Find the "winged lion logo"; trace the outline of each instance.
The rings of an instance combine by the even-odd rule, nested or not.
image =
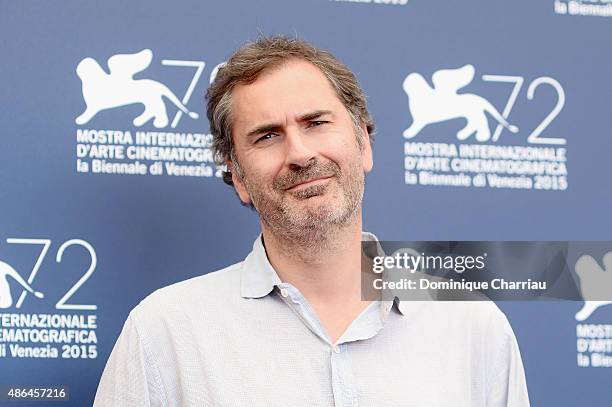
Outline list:
[[[166,107],[163,99],[166,98],[184,113],[195,119],[199,117],[198,113],[190,112],[169,88],[162,83],[149,79],[133,79],[134,75],[145,70],[151,63],[153,56],[152,51],[148,49],[132,54],[118,54],[110,57],[107,62],[109,74],[92,58],[88,57],[81,60],[77,66],[76,71],[82,82],[82,92],[86,107],[85,111],[75,119],[76,124],[82,125],[88,122],[100,111],[137,103],[143,104],[145,108],[143,112],[133,120],[133,125],[140,127],[153,118],[153,125],[157,128],[162,128],[168,126],[168,119]]]
[[[427,125],[458,118],[464,118],[468,124],[457,133],[457,139],[465,140],[475,133],[475,139],[480,142],[486,142],[491,138],[491,134],[486,113],[490,115],[503,126],[513,133],[518,133],[518,127],[509,124],[491,103],[484,98],[475,94],[465,93],[458,93],[458,91],[472,82],[476,70],[473,65],[468,64],[460,68],[438,70],[432,76],[432,88],[423,76],[417,73],[410,73],[403,82],[403,88],[409,99],[409,110],[414,121],[403,133],[404,138],[409,139],[413,138]]]
[[[576,321],[583,321],[590,317],[593,312],[600,307],[607,305],[612,304],[612,301],[596,301],[588,300],[588,298],[592,298],[603,290],[608,290],[612,294],[612,250],[603,256],[603,263],[604,267],[603,269],[591,255],[582,255],[577,261],[575,267],[576,274],[578,275],[580,282],[582,294],[585,299],[584,305],[575,315]]]

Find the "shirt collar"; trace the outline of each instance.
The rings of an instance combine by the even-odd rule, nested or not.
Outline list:
[[[244,261],[241,273],[241,295],[245,298],[260,298],[265,296],[273,290],[274,286],[281,283],[281,281],[268,259],[262,241],[262,234],[260,233],[253,245],[253,249]]]
[[[273,290],[275,286],[282,283],[278,275],[270,263],[267,256],[262,240],[261,232],[253,244],[253,249],[246,258],[243,263],[241,274],[241,295],[245,298],[260,298],[266,296]],[[362,242],[372,242],[374,245],[366,245],[365,253],[369,256],[384,255],[384,252],[376,236],[369,232],[363,231],[362,236]],[[403,302],[396,296],[393,302],[395,308],[400,314],[405,315],[408,304],[406,301]]]
[[[385,252],[378,239],[373,233],[367,232],[362,232],[362,242],[365,242],[364,248],[364,252],[368,257],[373,258],[376,256],[386,256]],[[402,315],[406,315],[408,310],[407,309],[409,304],[406,300],[402,302],[398,296],[394,296],[393,301],[392,308]]]

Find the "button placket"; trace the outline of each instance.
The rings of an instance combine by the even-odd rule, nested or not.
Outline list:
[[[332,369],[332,387],[334,395],[334,403],[336,407],[350,407],[354,406],[357,399],[357,393],[356,384],[354,379],[350,355],[348,351],[347,344],[340,344],[332,347],[332,351],[330,355],[330,361]]]

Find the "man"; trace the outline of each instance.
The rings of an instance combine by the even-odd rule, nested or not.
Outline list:
[[[131,312],[106,367],[94,403],[98,406],[528,406],[528,401],[522,364],[514,335],[504,315],[490,302],[455,302],[362,301],[361,284],[362,240],[374,240],[374,236],[362,232],[362,200],[365,174],[373,168],[370,138],[374,126],[355,76],[332,55],[297,39],[263,38],[238,50],[220,71],[208,92],[208,114],[216,152],[228,165],[225,181],[233,185],[241,203],[254,207],[260,218],[261,234],[244,262],[154,292]]]

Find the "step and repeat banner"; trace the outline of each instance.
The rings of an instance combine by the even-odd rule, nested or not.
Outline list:
[[[92,403],[102,370],[130,310],[144,297],[160,287],[218,269],[244,259],[259,231],[256,214],[241,205],[232,190],[223,183],[211,152],[211,139],[204,109],[204,92],[222,63],[238,46],[262,33],[297,36],[333,52],[355,72],[365,92],[377,126],[374,171],[367,176],[363,225],[384,241],[612,241],[612,131],[610,127],[612,87],[612,2],[606,0],[425,1],[415,0],[120,1],[64,1],[48,2],[0,0],[0,386],[68,387],[66,406],[86,406]],[[500,301],[521,346],[532,406],[612,406],[612,305],[605,301],[583,303],[577,266],[587,266],[595,273],[612,273],[612,246],[568,256],[566,268],[575,275],[574,300]],[[612,292],[611,278],[602,278],[598,288]]]

